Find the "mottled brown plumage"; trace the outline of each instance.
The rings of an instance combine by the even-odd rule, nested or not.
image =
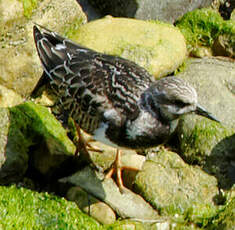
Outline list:
[[[103,54],[79,45],[50,31],[45,30],[42,34],[35,25],[34,30],[34,36],[37,50],[46,74],[41,82],[48,82],[52,90],[57,96],[58,99],[53,110],[57,116],[66,122],[68,117],[72,117],[83,130],[94,136],[95,139],[116,147],[125,147],[134,149],[151,147],[162,143],[170,137],[177,125],[178,118],[183,114],[194,112],[213,120],[217,120],[197,104],[197,94],[194,88],[184,81],[174,77],[169,77],[156,81],[153,78],[145,69],[130,61],[119,57]]]

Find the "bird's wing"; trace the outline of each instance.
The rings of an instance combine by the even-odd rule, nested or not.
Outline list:
[[[102,54],[81,46],[52,32],[48,32],[41,33],[35,25],[34,30],[34,36],[37,50],[45,71],[50,78],[51,84],[60,96],[62,104],[71,111],[75,109],[74,114],[78,111],[94,116],[100,115],[110,119],[108,111],[115,111],[116,114],[133,119],[138,115],[139,111],[138,102],[140,95],[149,85],[152,81],[152,76],[143,68],[132,62],[122,58],[114,56]]]

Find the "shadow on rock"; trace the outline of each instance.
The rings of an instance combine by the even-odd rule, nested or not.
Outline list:
[[[211,174],[212,174],[217,178],[219,187],[226,190],[231,188],[235,182],[235,134],[232,135],[227,137],[226,137],[216,144],[212,150],[210,156],[208,156],[206,160],[206,164],[204,165],[203,169]]]

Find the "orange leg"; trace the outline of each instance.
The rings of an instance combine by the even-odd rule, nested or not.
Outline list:
[[[122,179],[122,170],[124,169],[121,165],[121,152],[122,154],[121,150],[117,149],[116,158],[113,165],[106,175],[105,174],[105,178],[111,178],[114,173],[116,173],[117,178],[116,179],[117,184],[121,192],[123,192],[125,187],[124,187]]]
[[[104,151],[93,147],[88,143],[89,141],[90,140],[86,141],[82,134],[79,126],[75,123],[76,129],[78,136],[78,141],[76,143],[76,147],[75,156],[77,156],[79,152],[80,153],[82,158],[88,163],[92,165],[97,171],[102,172],[103,170],[102,168],[95,164],[93,162],[90,155],[89,151],[93,151],[101,153]]]
[[[77,148],[76,149],[75,156],[77,156],[79,151],[81,151],[89,155],[89,151],[93,151],[102,153],[104,151],[93,147],[88,143],[92,141],[93,140],[90,140],[86,141],[81,133],[80,127],[75,123],[76,128],[78,136],[78,141],[76,145]]]

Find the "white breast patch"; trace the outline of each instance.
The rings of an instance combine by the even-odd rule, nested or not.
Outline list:
[[[94,139],[103,143],[107,145],[111,146],[115,148],[120,148],[119,146],[109,140],[106,136],[106,134],[105,134],[108,127],[108,124],[107,124],[103,122],[102,122],[99,127],[99,128],[95,130],[93,137]]]

